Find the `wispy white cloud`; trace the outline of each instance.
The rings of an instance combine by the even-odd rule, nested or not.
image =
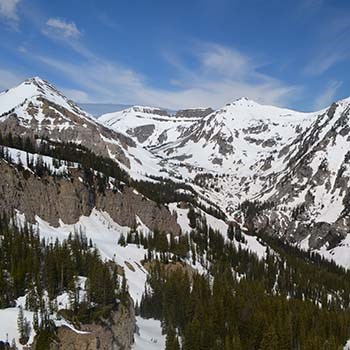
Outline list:
[[[43,28],[43,33],[48,36],[60,39],[76,39],[80,37],[81,35],[81,31],[79,30],[74,22],[69,22],[63,19],[55,18],[49,18],[46,23],[46,25],[44,29]]]
[[[61,88],[62,92],[68,97],[72,100],[78,102],[84,103],[89,102],[89,98],[87,93],[84,91],[76,89],[65,88]]]
[[[195,68],[189,68],[178,59],[171,57],[170,61],[181,75],[171,80],[183,90],[168,94],[174,98],[180,96],[189,102],[195,98],[198,100],[200,105],[206,105],[204,101],[210,101],[212,106],[217,107],[225,104],[239,97],[245,96],[254,99],[263,103],[270,103],[284,105],[297,96],[303,89],[299,86],[291,86],[270,76],[260,72],[261,64],[245,54],[237,50],[221,45],[210,43],[201,43],[196,45],[192,53],[197,59]]]
[[[170,79],[168,88],[159,88],[150,84],[146,77],[128,66],[106,59],[95,54],[85,47],[81,40],[64,40],[64,43],[81,56],[81,60],[69,62],[43,55],[33,55],[33,57],[53,70],[64,75],[77,89],[72,91],[72,98],[86,102],[142,104],[167,107],[173,109],[197,106],[206,106],[219,107],[242,96],[246,96],[264,103],[284,105],[300,93],[301,88],[296,86],[290,86],[272,77],[259,73],[259,65],[251,58],[239,51],[225,46],[211,43],[196,43],[190,53],[190,60],[195,61],[194,65],[186,66],[180,57],[173,55],[167,55],[168,62],[174,72],[174,76]],[[77,94],[77,90],[84,92]]]
[[[312,75],[321,75],[333,66],[338,63],[349,58],[350,56],[343,47],[342,49],[331,52],[333,50],[327,50],[316,57],[305,67],[305,73]]]
[[[337,90],[341,87],[342,83],[343,82],[334,80],[329,82],[326,88],[320,95],[316,97],[314,105],[315,109],[321,109],[326,107],[331,104],[334,100]]]
[[[206,106],[219,107],[241,96],[246,96],[264,103],[270,103],[283,105],[301,91],[300,87],[290,86],[272,77],[260,73],[256,70],[257,65],[248,57],[235,50],[215,44],[204,44],[193,54],[198,61],[195,69],[188,68],[178,60],[172,60],[177,76],[172,81],[176,81],[176,85],[171,86],[167,89],[160,89],[150,85],[145,77],[129,68],[96,56],[87,50],[81,50],[81,47],[76,51],[84,55],[84,61],[77,63],[70,63],[53,58],[42,56],[36,56],[36,59],[64,75],[87,93],[84,97],[84,101],[112,103],[134,103],[169,107],[173,109],[197,106]]]
[[[347,13],[345,14],[339,14],[338,10],[336,14],[329,10],[326,25],[320,27],[319,32],[318,30],[319,38],[315,38],[314,56],[306,66],[304,70],[305,73],[311,75],[321,75],[332,67],[341,62],[350,59],[350,47],[348,38],[350,34],[350,18]]]
[[[21,0],[0,0],[0,18],[2,18],[10,28],[14,29],[18,29],[19,16],[18,15],[17,11],[17,7],[20,1]]]
[[[239,79],[245,75],[255,67],[251,59],[240,52],[234,49],[225,47],[221,45],[215,44],[203,43],[205,44],[200,44],[197,53],[203,71],[209,73],[214,73],[223,75],[230,78]]]

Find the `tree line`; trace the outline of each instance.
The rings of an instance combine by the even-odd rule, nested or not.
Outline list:
[[[243,233],[229,226],[227,238],[209,226],[204,216],[193,209],[188,214],[192,232],[175,237],[171,234],[168,238],[158,231],[146,237],[141,233],[131,231],[125,239],[124,244],[136,243],[146,248],[145,262],[149,263],[150,271],[147,284],[139,309],[141,316],[147,318],[151,317],[161,320],[164,331],[167,335],[167,350],[184,349],[288,349],[292,350],[307,349],[327,349],[338,350],[350,336],[350,315],[349,311],[350,279],[349,271],[326,260],[316,253],[304,252],[294,246],[269,238],[269,246],[264,242],[262,234],[259,241],[266,246],[265,258],[259,258],[246,248]],[[187,263],[194,264],[199,263],[206,269],[207,275],[189,274],[186,268],[175,269]],[[173,264],[174,268],[168,268]]]
[[[125,278],[118,275],[117,266],[112,262],[103,261],[92,241],[88,241],[83,232],[79,231],[73,232],[64,241],[41,239],[38,231],[34,230],[31,225],[18,226],[14,217],[9,218],[4,214],[0,219],[0,308],[15,307],[17,297],[26,295],[25,309],[34,312],[34,329],[38,335],[39,343],[42,339],[44,346],[37,349],[46,349],[47,342],[54,332],[55,327],[49,315],[59,312],[74,323],[87,323],[96,320],[101,316],[108,317],[110,311],[118,307],[119,302],[128,303],[126,283]],[[29,329],[20,309],[18,327],[23,345],[29,340]],[[67,310],[58,311],[57,298],[61,293],[67,293],[69,298],[69,305]],[[80,278],[86,278],[85,289],[78,283]]]

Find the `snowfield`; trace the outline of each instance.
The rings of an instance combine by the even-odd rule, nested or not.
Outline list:
[[[263,258],[266,254],[266,248],[256,237],[247,235],[243,223],[236,219],[239,206],[244,200],[277,201],[277,219],[285,227],[294,210],[308,200],[308,212],[304,223],[309,224],[323,222],[334,223],[341,218],[346,229],[349,225],[342,216],[350,183],[350,98],[338,101],[333,112],[328,109],[310,113],[306,113],[260,104],[245,98],[239,99],[203,117],[176,117],[159,108],[134,106],[118,112],[106,114],[95,120],[46,81],[36,77],[0,94],[0,123],[15,115],[19,126],[28,129],[35,125],[36,131],[47,130],[65,131],[76,128],[76,122],[54,106],[61,106],[76,117],[82,128],[96,128],[99,139],[105,145],[106,157],[113,159],[135,180],[157,181],[150,177],[161,177],[188,184],[197,192],[200,203],[206,205],[213,203],[227,215],[228,219],[240,224],[246,243],[234,242]],[[95,244],[103,259],[112,260],[124,268],[130,294],[135,303],[140,303],[148,274],[141,263],[148,251],[132,243],[124,247],[117,244],[121,235],[126,236],[131,228],[118,225],[107,212],[93,210],[89,216],[81,216],[77,223],[68,225],[61,222],[58,228],[36,216],[36,225],[41,237],[53,242],[57,239],[62,241],[75,232],[82,233]],[[138,316],[134,350],[159,350],[165,348],[165,338],[162,334],[160,322],[152,319],[146,320]],[[50,157],[37,155],[6,147],[4,151],[9,154],[14,162],[28,169],[28,159],[35,162],[40,158],[55,174],[66,174],[69,167],[79,167],[74,163],[61,162],[59,167],[55,168],[56,161]],[[17,300],[16,307],[0,310],[0,340],[16,341],[19,347],[17,324],[19,305],[24,305],[25,295]],[[350,232],[343,241],[330,251],[326,243],[316,252],[346,268],[350,268]],[[177,221],[184,233],[190,233],[188,209],[178,207],[177,203],[169,203],[169,210],[177,214]],[[198,209],[209,225],[226,237],[228,224]],[[69,307],[69,299],[66,293],[58,297],[59,308]],[[124,165],[119,159],[112,146],[119,146],[127,160]],[[147,235],[150,231],[137,217],[138,230]],[[74,327],[64,320],[53,317],[57,325],[64,325],[78,332]],[[309,236],[298,243],[302,249],[310,249]],[[198,262],[191,266],[200,273],[206,271]],[[18,223],[22,224],[26,221],[23,213],[17,213]],[[33,313],[25,310],[23,315],[32,323]],[[57,120],[45,114],[45,107],[56,114]],[[84,299],[84,278],[80,276],[79,281]],[[125,146],[119,138],[128,140],[131,145]],[[85,138],[79,138],[73,141],[80,145]],[[35,335],[33,329],[30,338],[31,343]],[[350,350],[350,340],[344,349]],[[187,262],[191,264],[191,255]]]
[[[40,218],[36,216],[37,226],[40,232],[40,236],[48,240],[54,241],[57,237],[61,241],[68,238],[69,234],[82,232],[87,238],[92,240],[94,245],[98,248],[102,258],[114,261],[124,268],[129,287],[129,291],[135,302],[140,300],[143,292],[147,274],[142,267],[141,263],[147,251],[143,248],[139,248],[133,244],[128,244],[125,248],[117,244],[121,234],[126,235],[130,231],[130,227],[123,227],[114,222],[111,218],[108,213],[93,209],[90,216],[82,216],[76,224],[68,225],[61,222],[60,226],[56,228]],[[24,215],[17,216],[24,222]],[[127,265],[131,265],[135,271],[131,270]]]
[[[118,241],[122,233],[125,237],[131,228],[118,225],[107,213],[93,209],[90,216],[81,216],[79,220],[76,224],[68,225],[61,222],[59,227],[54,227],[37,216],[34,227],[39,230],[41,237],[53,242],[57,239],[62,241],[68,238],[69,234],[79,233],[82,232],[87,238],[92,240],[93,244],[97,247],[102,257],[108,260],[113,260],[124,268],[130,294],[134,301],[140,303],[144,288],[147,276],[147,272],[142,266],[141,262],[148,251],[134,244],[129,244],[125,247],[118,245]],[[161,326],[159,321],[155,320],[145,320],[137,316],[137,321],[138,333],[135,334],[135,341],[134,350],[157,350],[164,349],[165,345],[165,338],[161,333]],[[10,309],[0,310],[0,340],[15,339],[18,345],[17,318],[19,308],[12,308]],[[189,232],[189,228],[187,215],[188,209],[178,209],[176,203],[171,203],[170,208],[178,213],[178,219],[183,231]],[[227,225],[222,221],[205,214],[209,224],[218,229],[226,236]],[[61,295],[57,299],[59,308],[64,308],[69,305],[68,295],[66,293]],[[139,218],[136,218],[138,223],[138,230],[147,235],[150,231],[142,222]],[[56,326],[64,325],[78,332],[74,327],[64,320],[59,320],[55,319]],[[25,216],[17,212],[17,218],[18,224],[23,225],[25,221]],[[204,272],[203,267],[198,264],[191,266],[200,272]],[[31,312],[25,311],[25,315],[30,322],[33,316]],[[11,322],[6,322],[6,327],[2,327],[1,320],[10,318]],[[85,283],[84,278],[80,277],[78,282],[83,286]],[[23,304],[25,297],[21,298]],[[31,340],[34,336],[33,332]],[[83,298],[84,294],[80,296]]]
[[[17,328],[17,321],[19,310],[18,306],[13,308],[0,309],[0,340],[7,341],[11,344],[14,339],[18,348],[21,349],[23,348],[19,342],[19,336]],[[35,313],[23,309],[24,316],[32,325],[33,319],[33,314]],[[31,329],[30,338],[28,343],[32,343],[34,339],[35,333],[32,326]]]
[[[140,303],[147,277],[147,272],[142,266],[141,262],[148,251],[134,244],[128,244],[125,248],[117,244],[122,233],[125,237],[131,228],[118,225],[107,213],[93,209],[90,216],[81,216],[76,224],[68,225],[61,222],[59,227],[54,227],[37,216],[35,228],[39,230],[41,237],[53,242],[57,239],[61,241],[68,238],[69,234],[82,233],[96,245],[103,259],[112,260],[124,268],[130,294],[134,301]],[[160,322],[156,320],[147,320],[137,317],[137,325],[138,331],[135,335],[134,350],[159,350],[165,348],[165,338],[162,334]],[[15,339],[18,345],[17,319],[18,307],[0,310],[0,340]],[[187,215],[189,209],[181,209],[177,207],[177,203],[170,203],[169,209],[176,212],[178,222],[184,232],[190,232],[189,221]],[[260,257],[264,256],[266,248],[259,243],[255,237],[244,235],[248,242],[245,247],[256,253]],[[227,224],[223,221],[201,212],[206,218],[209,225],[218,230],[226,237],[227,231]],[[64,308],[69,305],[69,299],[66,292],[57,298],[59,308]],[[150,231],[137,217],[138,230],[147,235]],[[64,325],[78,332],[74,327],[64,320],[54,320],[57,326]],[[17,223],[23,225],[25,221],[24,215],[17,213]],[[81,298],[84,298],[84,289],[85,279],[80,276],[79,281],[82,287]],[[197,262],[193,267],[200,273],[205,272],[204,268]],[[34,314],[25,310],[25,317],[31,321]],[[9,318],[12,322],[4,322],[3,328],[1,321]],[[25,297],[21,297],[21,302],[24,306]],[[187,261],[190,265],[191,256]],[[32,331],[32,341],[34,334]]]
[[[140,317],[136,317],[136,324],[137,330],[135,334],[135,343],[133,346],[133,350],[165,350],[165,337],[161,331],[161,325],[160,321],[152,319],[144,319]]]

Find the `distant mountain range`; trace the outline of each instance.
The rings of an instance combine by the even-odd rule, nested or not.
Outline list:
[[[194,108],[170,113],[165,109],[141,106],[134,106],[104,114],[96,119],[60,93],[49,83],[39,78],[32,78],[0,95],[1,129],[20,135],[39,135],[67,142],[75,142],[85,146],[98,154],[110,157],[118,162],[135,179],[147,180],[151,176],[186,182],[203,200],[216,204],[231,220],[239,222],[248,229],[264,230],[270,233],[321,251],[327,256],[334,258],[337,249],[343,252],[346,246],[346,257],[339,255],[339,262],[350,267],[350,246],[348,250],[347,236],[350,226],[350,192],[349,188],[350,172],[350,98],[333,103],[329,108],[311,113],[306,113],[260,104],[246,98],[239,99],[217,110]],[[238,206],[246,200],[270,204],[248,219]],[[102,105],[113,109],[126,107],[121,105]]]
[[[216,110],[209,108],[193,108],[174,111],[155,107],[106,104],[78,104],[66,97],[50,83],[36,76],[0,94],[0,214],[0,256],[0,342],[8,339],[35,344],[34,335],[22,337],[20,326],[27,318],[34,321],[35,308],[29,305],[35,298],[43,310],[50,309],[50,316],[40,313],[42,328],[48,320],[58,350],[77,349],[180,349],[168,340],[178,332],[186,347],[199,331],[200,324],[196,318],[187,328],[167,328],[166,340],[160,323],[152,318],[170,321],[179,307],[164,307],[183,299],[181,319],[185,320],[197,306],[196,297],[203,294],[203,304],[198,308],[211,318],[214,311],[230,320],[232,315],[242,315],[241,328],[233,325],[243,342],[256,338],[255,333],[247,338],[245,330],[253,324],[245,316],[258,315],[253,329],[261,329],[261,315],[269,316],[279,332],[284,322],[273,313],[285,302],[305,302],[296,312],[305,322],[305,314],[318,320],[306,323],[316,325],[318,337],[327,328],[319,325],[321,312],[328,329],[343,329],[336,341],[339,346],[349,339],[350,315],[346,324],[341,323],[349,304],[349,272],[341,267],[350,268],[350,98],[338,101],[323,110],[307,113],[260,104],[247,98],[240,98]],[[230,312],[224,313],[225,303],[236,299],[235,289],[241,285],[244,296],[254,288],[260,292],[243,303],[241,312],[231,305]],[[265,313],[256,312],[256,303],[268,296],[277,303]],[[301,349],[321,349],[319,338],[314,338],[314,346],[296,346]],[[230,332],[218,348],[232,348]],[[207,303],[211,296],[211,285],[218,297],[209,308]],[[31,263],[39,250],[46,260]],[[24,306],[23,322],[17,317],[19,304]],[[10,226],[25,239],[12,239]],[[296,328],[296,340],[309,334]],[[336,310],[339,319],[329,318],[329,310]],[[105,284],[112,275],[116,286]],[[261,349],[278,349],[266,343]],[[173,274],[178,280],[167,284]],[[163,299],[163,305],[161,314],[158,302]],[[188,309],[183,306],[189,302],[195,303]],[[185,278],[181,277],[178,268],[183,269]],[[228,296],[221,300],[223,290]],[[225,265],[225,274],[219,271]]]

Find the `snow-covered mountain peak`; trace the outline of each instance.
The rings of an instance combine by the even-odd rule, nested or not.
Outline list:
[[[23,83],[26,84],[33,84],[39,86],[52,85],[49,82],[38,76],[34,76],[34,77],[29,78],[24,81]]]
[[[157,146],[165,142],[171,142],[178,139],[182,136],[182,132],[190,127],[200,119],[197,114],[204,113],[204,109],[199,112],[195,110],[188,111],[184,110],[180,111],[175,116],[170,114],[165,110],[158,108],[142,106],[134,106],[124,110],[103,115],[98,119],[101,123],[110,128],[128,135],[134,139],[138,143],[152,147]]]
[[[29,98],[35,96],[39,96],[48,97],[52,96],[57,95],[64,99],[64,100],[68,100],[60,91],[47,81],[37,76],[35,77],[29,78],[27,79],[18,86],[11,90],[19,90],[23,87],[28,93],[29,94],[25,96],[25,98]],[[33,93],[30,96],[29,93]]]
[[[305,119],[312,118],[316,113],[308,113],[300,112],[293,110],[285,108],[278,107],[270,105],[261,104],[255,101],[251,100],[247,98],[240,98],[232,103],[228,104],[217,112],[218,115],[223,114],[229,114],[247,122],[247,120],[251,119],[272,120],[281,120],[281,118],[286,119]]]
[[[34,137],[48,138],[55,141],[68,142],[74,142],[78,144],[94,150],[97,154],[112,158],[118,161],[127,167],[130,167],[128,148],[136,147],[134,143],[129,137],[118,132],[115,132],[107,128],[93,118],[51,84],[39,77],[34,77],[26,80],[14,88],[5,91],[0,94],[0,121],[3,134],[11,132],[14,135]]]
[[[275,232],[293,234],[296,229],[293,224],[301,206],[306,208],[303,216],[298,219],[303,225],[324,222],[328,224],[339,222],[337,228],[342,235],[350,226],[350,219],[343,225],[343,218],[350,213],[350,147],[350,97],[333,103],[330,107],[311,113],[300,112],[284,108],[261,104],[248,98],[241,98],[215,111],[208,108],[189,108],[172,113],[160,108],[136,105],[121,111],[102,115],[96,122],[52,85],[39,77],[33,77],[14,88],[0,94],[0,116],[1,132],[30,137],[49,138],[54,141],[73,142],[88,148],[97,154],[114,159],[135,179],[146,179],[150,177],[167,177],[190,184],[200,195],[219,207],[234,220],[237,206],[245,200],[257,200],[276,203],[275,219],[267,218]],[[305,237],[306,229],[299,228],[297,239]],[[282,222],[278,206],[285,208]]]
[[[227,105],[237,105],[253,107],[253,106],[259,104],[253,100],[248,98],[249,97],[240,97],[233,102]]]
[[[336,102],[335,103],[336,105],[346,108],[350,106],[350,95],[349,97],[339,100]]]
[[[57,106],[63,107],[72,113],[85,117],[90,117],[87,113],[82,110],[79,106],[69,99],[54,86],[40,77],[33,77],[26,80],[17,86],[0,93],[0,115],[10,114],[8,113],[17,109],[21,109],[21,115],[24,115],[33,117],[33,113],[24,113],[23,111],[28,112],[29,109],[37,108],[37,110],[43,107],[43,101],[45,100]]]

